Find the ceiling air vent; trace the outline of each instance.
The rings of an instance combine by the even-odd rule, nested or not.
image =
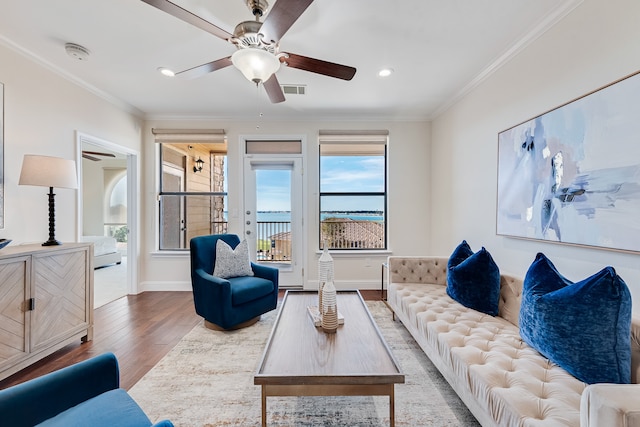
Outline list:
[[[291,95],[305,95],[306,93],[306,86],[304,85],[281,85],[282,89],[284,93],[284,94]]]

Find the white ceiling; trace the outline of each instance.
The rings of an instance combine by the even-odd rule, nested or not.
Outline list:
[[[165,118],[169,117],[247,119],[263,113],[265,118],[292,119],[428,119],[435,116],[520,49],[572,10],[582,0],[316,0],[281,39],[281,50],[358,68],[353,80],[345,81],[285,67],[276,73],[280,84],[306,85],[306,95],[287,95],[287,101],[271,105],[264,91],[247,81],[237,69],[229,67],[192,80],[163,77],[156,69],[161,66],[180,71],[230,55],[236,48],[231,44],[138,0],[0,0],[0,41],[101,95],[147,118]],[[174,0],[181,6],[232,33],[236,24],[253,18],[243,0]],[[64,48],[66,42],[78,43],[92,51],[88,61],[78,61],[67,55]],[[378,69],[391,66],[396,72],[385,80],[377,76]]]

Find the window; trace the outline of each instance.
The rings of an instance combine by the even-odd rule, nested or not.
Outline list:
[[[105,221],[104,226],[106,236],[114,237],[119,244],[119,250],[125,248],[128,238],[127,215],[127,180],[126,169],[105,169],[104,173],[107,183],[110,178],[117,181],[111,187],[104,214]]]
[[[199,130],[195,131],[175,130],[161,130],[153,129],[159,148],[160,171],[158,200],[159,206],[159,250],[184,250],[189,248],[189,242],[191,238],[202,235],[227,233],[227,144],[223,130]]]
[[[320,249],[325,241],[329,249],[360,250],[378,250],[387,248],[387,186],[386,159],[388,131],[348,132],[320,131],[319,198],[319,210],[320,224],[319,237]]]

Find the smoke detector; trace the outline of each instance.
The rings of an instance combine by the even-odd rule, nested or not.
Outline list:
[[[69,56],[76,59],[80,61],[84,61],[88,60],[90,54],[89,50],[82,46],[74,43],[65,43],[65,50]]]

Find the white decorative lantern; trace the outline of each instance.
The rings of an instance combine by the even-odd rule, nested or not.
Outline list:
[[[324,245],[323,252],[318,261],[318,309],[321,317],[323,313],[323,288],[328,281],[333,281],[334,277],[334,272],[333,259],[328,251],[328,246],[325,240]]]
[[[327,333],[336,333],[338,326],[338,311],[337,304],[336,289],[332,280],[327,281],[322,290],[322,294],[323,308],[321,312],[322,316],[322,323],[321,323],[323,331]]]

